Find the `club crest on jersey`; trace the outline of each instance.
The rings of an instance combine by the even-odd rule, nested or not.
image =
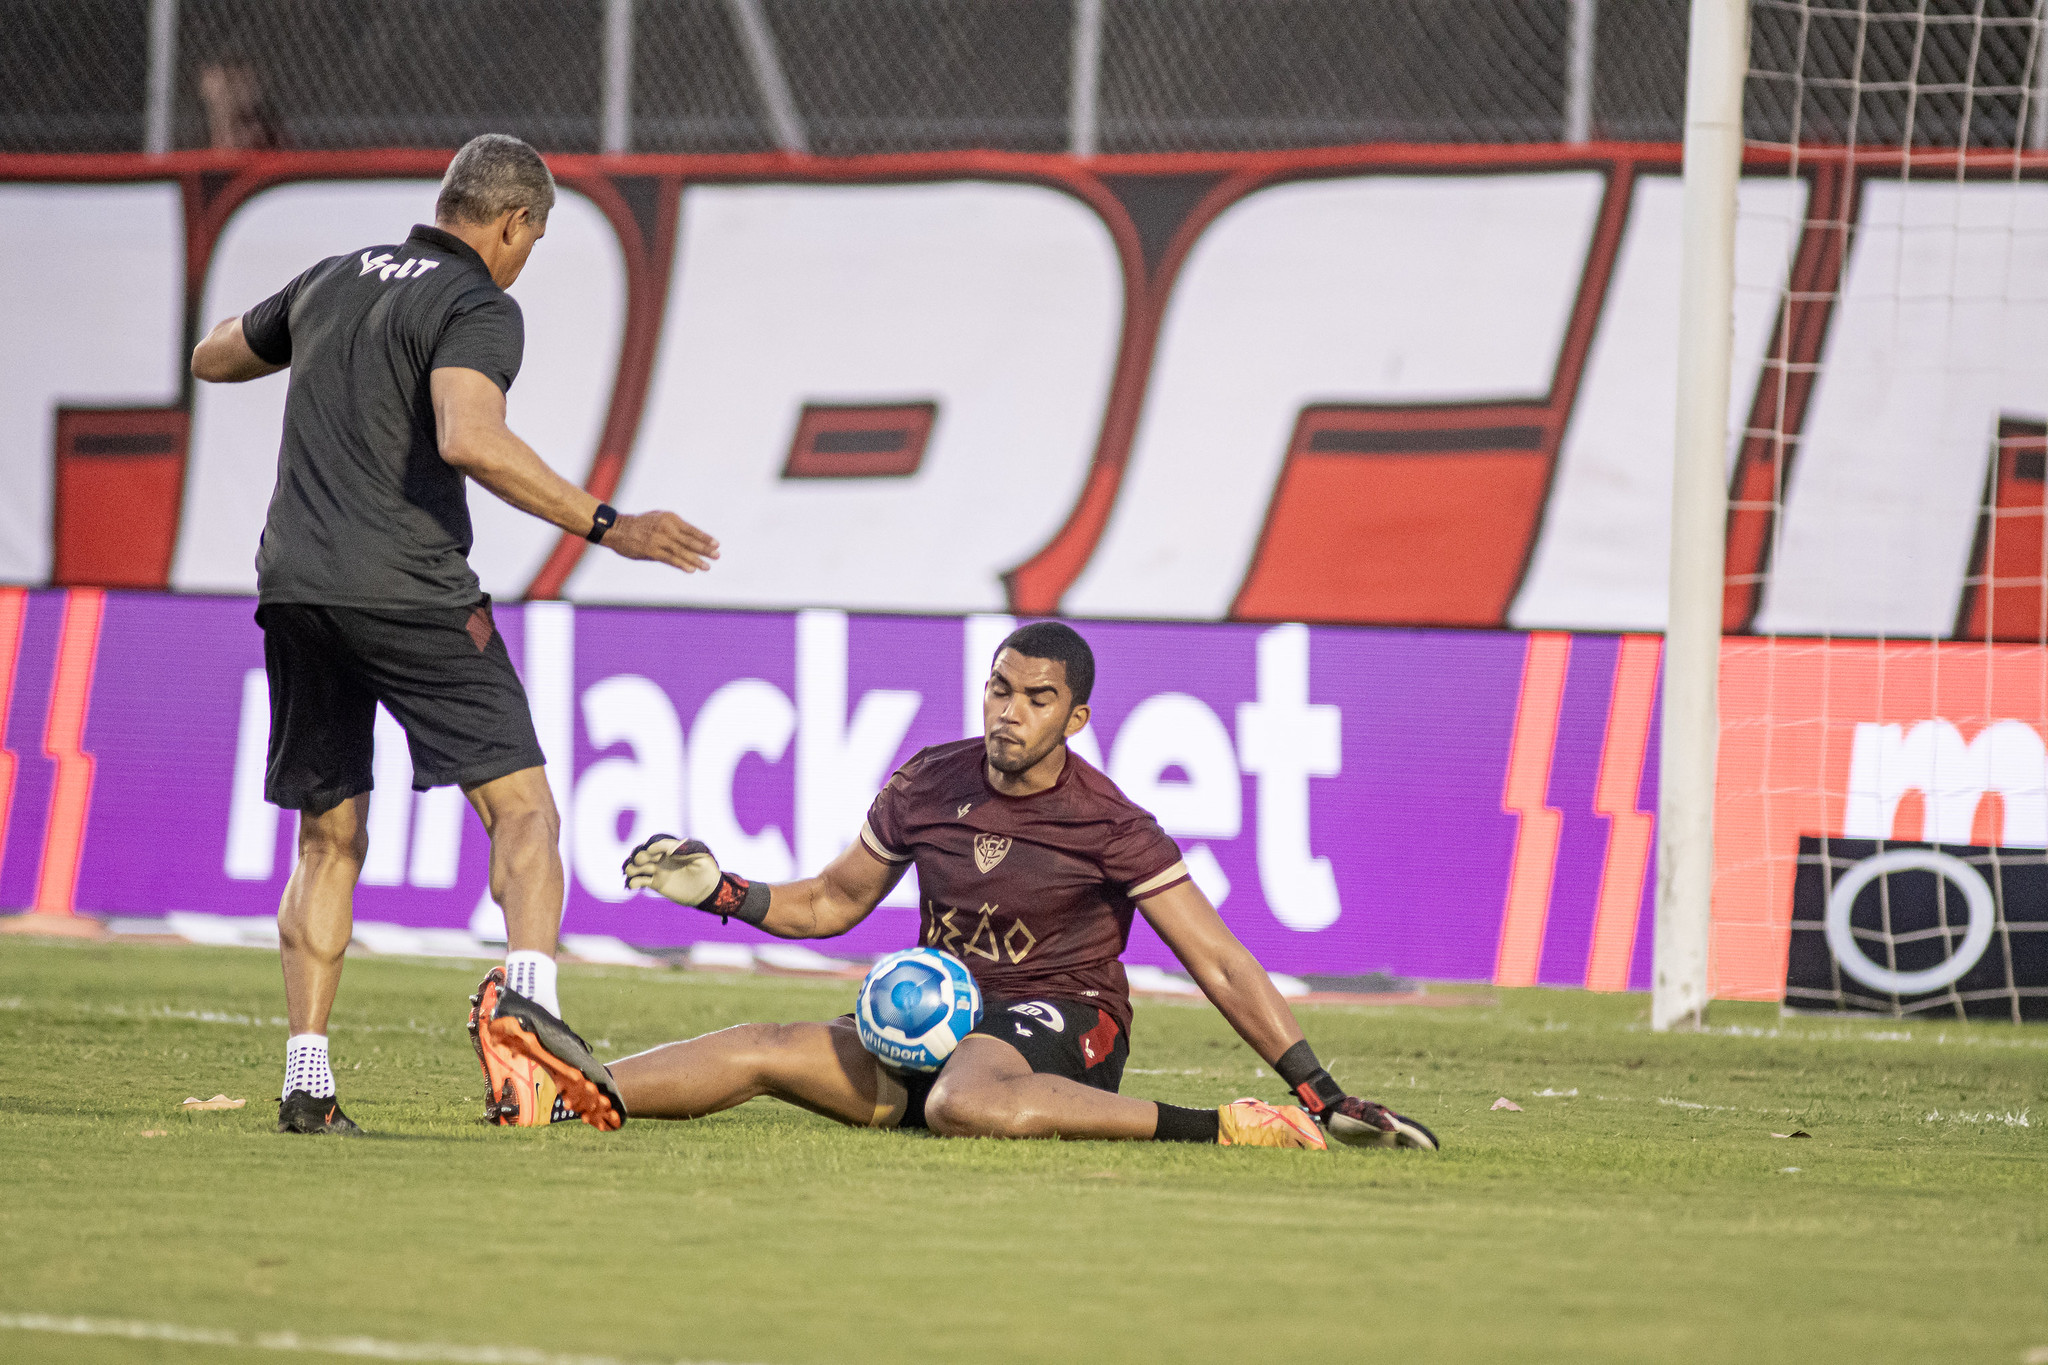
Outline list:
[[[1002,862],[1011,846],[1011,839],[1005,836],[984,833],[976,836],[973,846],[973,855],[979,870],[985,875]]]

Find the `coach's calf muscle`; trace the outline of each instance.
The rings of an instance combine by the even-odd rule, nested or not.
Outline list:
[[[535,766],[464,789],[491,842],[489,881],[491,895],[505,913],[508,947],[513,951],[531,950],[551,954],[555,951],[565,888],[565,876],[559,853],[560,818],[542,768]]]
[[[278,929],[292,1033],[323,1033],[345,952],[352,936],[352,893],[367,853],[367,795],[360,795],[317,815],[301,815],[298,839],[298,858],[279,906]]]

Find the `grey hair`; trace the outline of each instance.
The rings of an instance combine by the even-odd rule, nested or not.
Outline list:
[[[539,154],[528,143],[506,134],[488,133],[473,138],[458,151],[443,177],[436,205],[436,221],[452,223],[490,224],[507,212],[526,207],[535,225],[544,225],[556,198],[555,181]]]

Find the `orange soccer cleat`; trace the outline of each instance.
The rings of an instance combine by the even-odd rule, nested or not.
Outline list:
[[[1305,1110],[1291,1106],[1277,1106],[1252,1098],[1243,1098],[1219,1108],[1219,1145],[1229,1145],[1324,1149],[1328,1146],[1323,1132]]]
[[[547,1126],[557,1110],[558,1087],[553,1075],[523,1051],[495,1038],[488,1024],[507,983],[503,966],[492,968],[471,997],[467,1028],[483,1069],[487,1087],[484,1121],[504,1126]]]
[[[625,1120],[625,1108],[611,1077],[586,1044],[556,1016],[518,992],[503,985],[501,976],[490,1011],[485,1015],[481,994],[476,1009],[481,1021],[479,1050],[504,1052],[521,1057],[551,1077],[561,1102],[584,1122],[603,1131],[617,1130]],[[491,1039],[491,1048],[484,1048],[483,1038]]]

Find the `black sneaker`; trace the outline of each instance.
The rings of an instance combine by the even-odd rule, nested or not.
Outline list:
[[[293,1091],[280,1102],[276,1131],[281,1133],[328,1134],[343,1136],[362,1136],[362,1130],[340,1110],[334,1097],[318,1098],[303,1089]]]
[[[585,1122],[604,1131],[616,1130],[626,1119],[623,1103],[608,1071],[599,1063],[585,1042],[553,1014],[509,987],[500,990],[489,1028],[497,1042],[526,1054],[554,1077],[561,1102]]]
[[[1438,1151],[1439,1144],[1432,1133],[1422,1124],[1374,1102],[1347,1095],[1341,1102],[1317,1115],[1330,1137],[1347,1145],[1402,1147]]]

